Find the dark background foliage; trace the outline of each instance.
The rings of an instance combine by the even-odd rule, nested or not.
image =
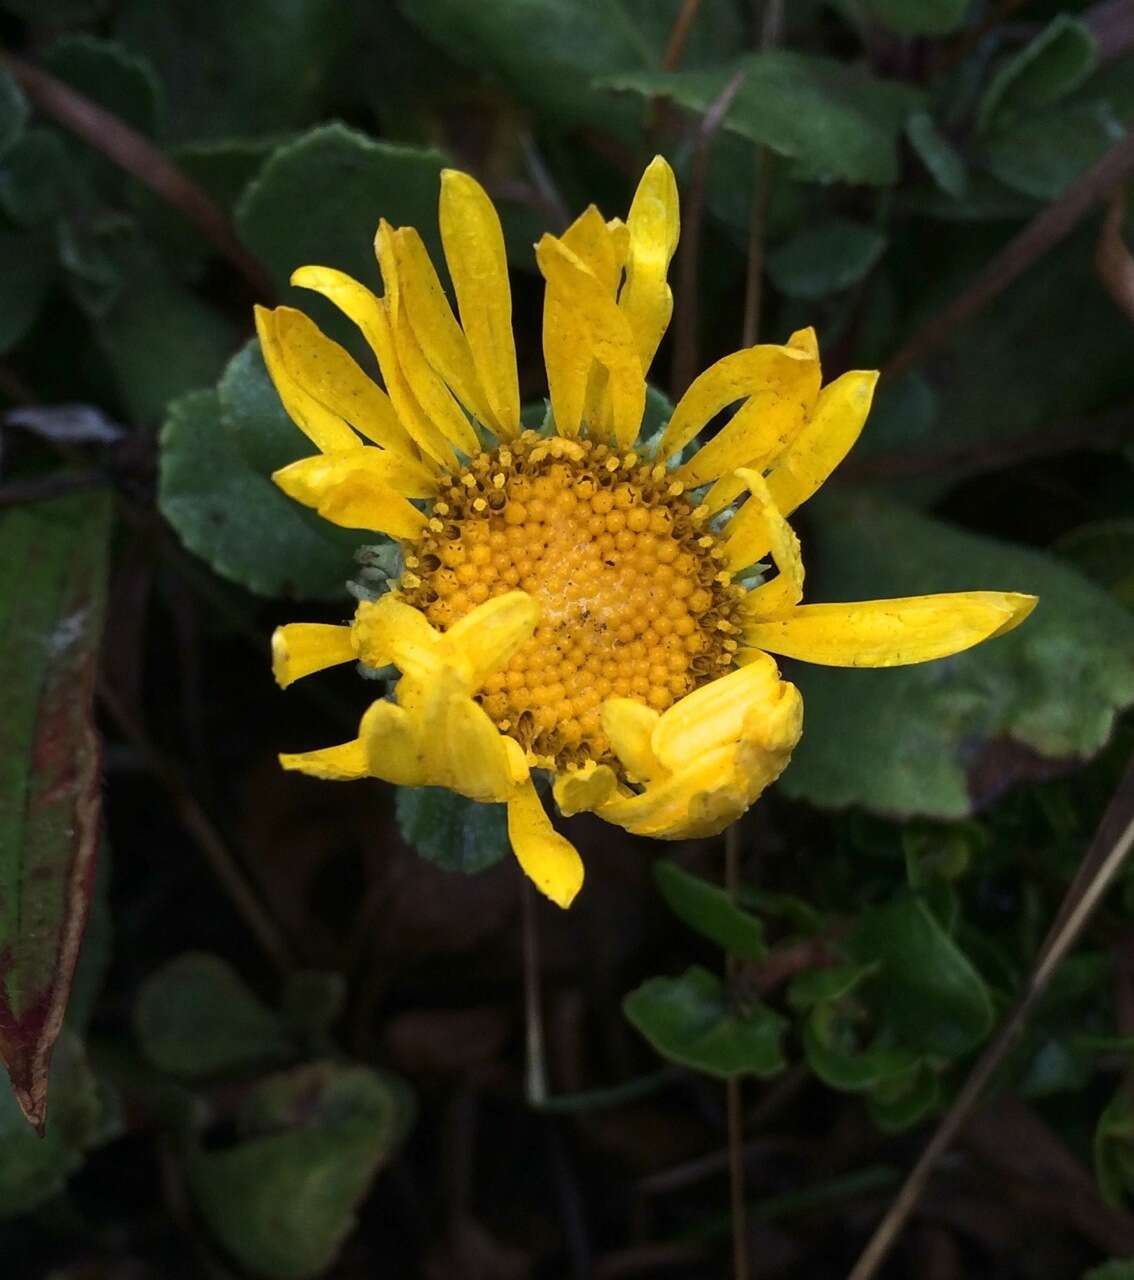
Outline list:
[[[0,1050],[14,1088],[0,1087],[0,1269],[14,1280],[621,1277],[727,1275],[730,1229],[725,1086],[739,1080],[751,1276],[843,1277],[1033,972],[1053,920],[1113,796],[1088,881],[1131,816],[1134,679],[1134,263],[1121,192],[1134,167],[1134,5],[1128,0],[398,0],[0,0],[0,825]],[[275,754],[350,737],[368,691],[349,670],[279,693],[270,677],[266,639],[280,621],[344,617],[358,542],[284,499],[267,474],[305,449],[268,383],[250,325],[254,301],[300,304],[342,342],[355,342],[327,308],[287,286],[292,268],[315,261],[379,282],[370,243],[379,215],[436,239],[437,173],[451,163],[477,175],[501,209],[512,267],[522,392],[538,414],[544,392],[532,242],[591,203],[623,215],[644,162],[660,150],[678,171],[685,237],[672,273],[678,311],[653,373],[659,416],[696,370],[758,333],[769,342],[814,323],[829,377],[854,366],[884,368],[875,411],[838,484],[800,513],[810,599],[834,600],[983,587],[1037,592],[1040,609],[1013,635],[939,664],[872,673],[784,665],[806,697],[806,733],[790,769],[738,829],[739,890],[722,891],[722,840],[655,846],[584,818],[569,827],[587,862],[587,887],[570,914],[524,898],[499,815],[436,792],[320,783],[279,772]],[[1121,870],[942,1161],[880,1275],[1116,1280],[1134,1277],[1134,878]]]

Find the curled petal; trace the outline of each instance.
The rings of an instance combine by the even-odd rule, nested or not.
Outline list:
[[[272,479],[288,496],[316,510],[325,519],[341,526],[382,532],[396,538],[411,539],[418,535],[426,522],[425,516],[397,491],[378,477],[387,466],[397,468],[400,462],[391,454],[384,458],[378,449],[360,449],[302,459],[273,473]]]
[[[1013,629],[1030,614],[1038,598],[1016,593],[977,591],[850,603],[811,604],[797,607],[779,618],[751,623],[744,628],[744,641],[760,649],[823,665],[858,667],[889,667],[923,662],[953,654]]]
[[[338,781],[353,781],[370,775],[366,747],[360,738],[343,744],[303,753],[281,753],[278,758],[280,764],[284,769],[301,772],[320,779]]]
[[[452,662],[459,667],[470,691],[477,692],[490,674],[507,663],[519,647],[532,635],[539,620],[540,609],[534,598],[522,591],[512,591],[492,598],[477,606],[453,625],[443,638],[444,650]]]
[[[508,802],[508,829],[510,842],[522,869],[540,891],[563,909],[569,906],[581,887],[584,875],[583,864],[574,846],[554,829],[530,779],[515,788]]]
[[[272,663],[273,675],[281,688],[286,688],[301,677],[356,659],[351,627],[330,624],[294,623],[277,627],[272,636]]]
[[[749,592],[745,602],[746,614],[752,618],[777,616],[798,604],[803,594],[804,571],[798,539],[771,499],[767,484],[758,472],[743,467],[737,474],[749,487],[750,497],[730,526],[725,548],[730,568],[739,569],[753,563],[752,544],[770,546],[779,575]]]
[[[567,817],[578,813],[596,811],[617,791],[617,782],[614,772],[609,766],[589,760],[580,768],[557,774],[553,788],[553,794],[560,811]]]
[[[615,753],[625,768],[629,777],[635,781],[646,781],[660,771],[661,767],[651,744],[652,735],[659,720],[659,712],[632,698],[609,698],[601,706],[601,720],[603,729]]]
[[[441,638],[421,612],[407,604],[394,593],[386,593],[376,601],[359,602],[352,628],[357,652],[368,665],[379,668],[395,663],[404,671],[423,675],[434,669],[437,663],[437,651]]]

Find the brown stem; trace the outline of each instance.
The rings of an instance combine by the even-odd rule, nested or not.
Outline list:
[[[742,346],[749,347],[757,342],[759,333],[764,261],[764,242],[773,158],[768,147],[760,146],[756,149],[754,190],[750,223],[742,333]],[[760,48],[764,51],[774,48],[779,42],[783,20],[783,0],[766,0],[761,22]]]
[[[684,225],[678,252],[678,295],[674,321],[674,347],[672,389],[675,401],[694,378],[697,365],[697,289],[700,234],[705,202],[711,144],[747,74],[747,68],[740,68],[706,111],[699,129],[688,196],[685,206]]]
[[[750,1272],[748,1252],[744,1165],[744,1123],[741,1081],[737,1076],[727,1080],[726,1090],[730,1201],[733,1247],[733,1280],[748,1280]],[[740,822],[735,822],[725,831],[725,889],[734,902],[739,895],[742,828]],[[730,953],[726,957],[726,974],[731,981],[738,967],[736,957]]]
[[[1036,215],[985,267],[977,278],[945,308],[932,316],[891,359],[884,371],[884,377],[893,379],[920,362],[931,352],[948,340],[958,328],[977,314],[1036,261],[1066,237],[1093,206],[1106,197],[1134,171],[1134,132],[1116,144],[1061,196]]]
[[[689,32],[700,8],[700,0],[683,0],[681,8],[673,25],[662,61],[662,70],[673,71],[680,63]]]
[[[540,966],[536,892],[528,879],[521,875],[521,899],[526,1059],[526,1094],[529,1105],[535,1108],[543,1107],[548,1097],[545,1044],[539,970]]]
[[[1122,232],[1126,206],[1126,190],[1120,186],[1111,195],[1095,255],[1095,265],[1098,276],[1113,299],[1134,323],[1134,257],[1124,241]]]
[[[6,51],[0,51],[0,64],[8,70],[39,109],[149,187],[162,199],[179,210],[244,278],[256,296],[267,303],[275,299],[275,286],[263,265],[239,242],[230,220],[201,187],[191,180],[145,137],[111,113],[51,75]]]

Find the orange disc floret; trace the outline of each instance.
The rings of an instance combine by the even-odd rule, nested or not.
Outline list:
[[[429,525],[408,553],[400,590],[408,603],[422,610],[431,623],[444,631],[478,603],[520,586],[539,602],[542,618],[533,635],[479,694],[478,700],[500,729],[517,740],[536,762],[561,769],[593,760],[619,767],[601,728],[599,705],[608,697],[633,697],[660,711],[735,664],[727,639],[737,628],[743,591],[724,570],[719,540],[706,528],[704,508],[695,508],[667,470],[590,441],[544,438],[528,431],[504,448],[478,455],[463,472],[444,482]]]

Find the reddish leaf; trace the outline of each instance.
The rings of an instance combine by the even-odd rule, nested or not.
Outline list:
[[[48,1066],[63,1018],[89,909],[94,876],[100,808],[99,747],[92,716],[98,649],[105,604],[110,505],[105,495],[81,496],[12,509],[0,515],[0,1053],[21,1108],[31,1124],[42,1129],[46,1117]]]

